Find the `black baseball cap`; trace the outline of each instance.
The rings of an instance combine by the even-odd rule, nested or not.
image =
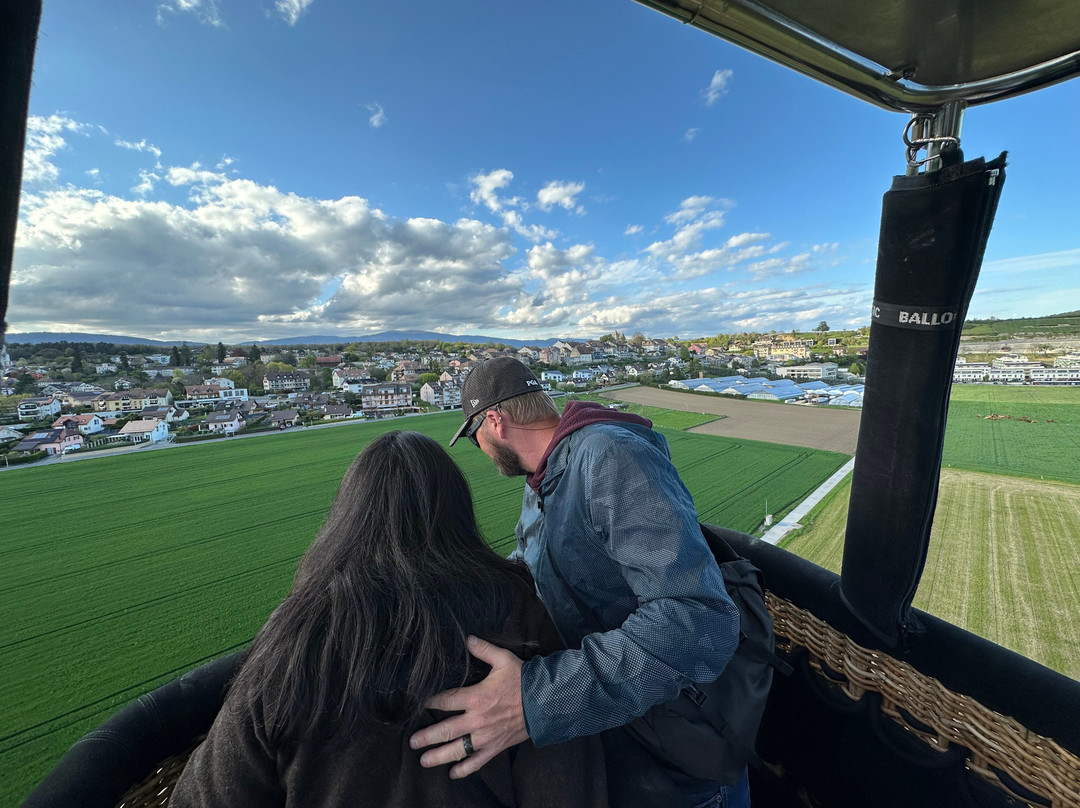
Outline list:
[[[471,420],[476,414],[484,411],[507,399],[542,390],[540,383],[530,369],[519,361],[511,357],[496,357],[482,362],[470,371],[462,387],[462,406],[464,421],[449,443],[451,447],[463,435]]]

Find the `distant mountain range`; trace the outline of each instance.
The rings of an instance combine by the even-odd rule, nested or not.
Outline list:
[[[499,343],[517,348],[526,346],[549,347],[559,339],[526,340],[497,337],[469,335],[454,335],[425,331],[388,331],[360,336],[314,335],[253,342],[261,346],[320,345],[340,343],[411,341],[436,341],[475,344]],[[196,340],[158,340],[128,336],[71,332],[29,332],[25,333],[10,333],[5,337],[8,344],[20,343],[87,342],[92,343],[101,342],[119,345],[145,345],[153,347],[169,347],[185,343],[196,347],[206,344]],[[252,344],[251,339],[238,342],[229,342],[230,346]],[[575,342],[586,338],[574,338]]]

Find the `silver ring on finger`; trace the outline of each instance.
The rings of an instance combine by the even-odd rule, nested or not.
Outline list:
[[[466,733],[462,738],[463,745],[466,759],[475,753],[475,749],[472,742],[471,733]]]

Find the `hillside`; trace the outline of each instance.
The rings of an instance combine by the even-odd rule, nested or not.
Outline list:
[[[1031,340],[1044,337],[1050,340],[1064,338],[1080,339],[1080,310],[1042,317],[1032,318],[969,320],[965,323],[962,333],[962,340],[994,341],[998,340],[1021,339]]]

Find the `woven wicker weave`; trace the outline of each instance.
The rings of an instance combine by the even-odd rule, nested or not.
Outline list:
[[[948,690],[940,682],[887,655],[861,647],[811,613],[770,592],[766,599],[774,620],[778,649],[791,650],[798,645],[808,650],[811,667],[854,701],[870,690],[882,696],[882,712],[937,750],[944,751],[954,744],[968,750],[966,767],[1031,808],[1080,808],[1080,759],[1051,739],[1037,735],[1013,719],[989,709],[970,698]],[[1042,805],[1030,802],[999,778],[997,771],[1047,802]]]
[[[127,791],[117,804],[116,808],[146,808],[167,806],[178,779],[193,751],[203,739],[201,739],[183,752],[166,759],[147,777]]]

